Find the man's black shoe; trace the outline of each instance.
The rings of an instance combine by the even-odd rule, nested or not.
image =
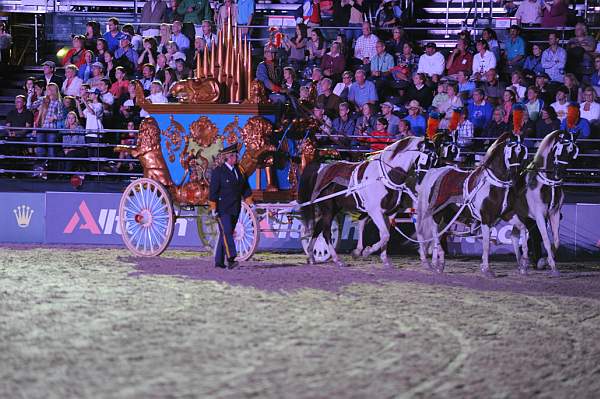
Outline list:
[[[237,261],[233,260],[234,261],[229,261],[228,264],[228,269],[233,269],[239,266],[239,263]]]

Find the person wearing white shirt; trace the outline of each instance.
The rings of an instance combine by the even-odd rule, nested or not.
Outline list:
[[[168,103],[168,98],[164,95],[163,84],[159,81],[156,80],[152,82],[150,92],[151,90],[151,94],[145,99],[153,104]],[[140,112],[140,117],[146,117],[150,116],[143,108]]]
[[[489,51],[488,43],[484,39],[478,40],[476,45],[477,51],[473,58],[473,75],[478,74],[480,78],[484,73],[491,69],[496,68],[496,63],[497,61],[492,51]]]
[[[363,34],[357,39],[354,49],[354,57],[362,63],[368,63],[376,54],[376,44],[378,40],[379,40],[377,36],[371,33],[371,27],[368,22],[364,22],[362,26],[362,30]]]
[[[557,92],[555,97],[556,101],[550,105],[556,112],[558,119],[562,122],[566,117],[569,104],[568,99],[568,95],[569,93],[567,87],[560,87]]]
[[[523,0],[519,6],[515,14],[515,18],[523,25],[540,25],[541,23],[542,11],[541,0]]]
[[[334,94],[343,99],[347,99],[350,87],[353,82],[353,77],[351,72],[345,71],[342,75],[342,81],[336,84],[333,90],[333,94]]]
[[[562,82],[564,78],[564,69],[568,52],[559,46],[559,41],[557,33],[551,32],[548,37],[549,47],[543,51],[541,60],[542,66],[552,81],[558,82]]]
[[[445,69],[445,59],[443,55],[437,51],[435,43],[431,42],[426,44],[425,54],[420,56],[418,66],[417,73],[424,73],[431,77],[434,75],[442,76]]]
[[[65,79],[62,85],[62,95],[69,96],[78,97],[80,89],[83,82],[82,79],[77,76],[78,69],[74,64],[69,64],[65,69]]]
[[[581,118],[588,120],[590,122],[600,119],[600,104],[596,102],[596,93],[593,87],[588,86],[583,92],[583,101],[580,105],[580,114]]]

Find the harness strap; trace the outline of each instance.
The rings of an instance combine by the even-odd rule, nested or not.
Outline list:
[[[543,175],[539,170],[536,175],[536,180],[543,185],[549,186],[551,189],[551,200],[549,205],[549,209],[553,209],[555,205],[556,192],[556,188],[562,186],[563,180],[561,179],[557,180],[551,179]]]

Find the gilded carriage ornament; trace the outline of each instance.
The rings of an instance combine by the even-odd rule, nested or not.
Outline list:
[[[267,96],[265,88],[262,82],[255,78],[250,84],[248,97],[244,103],[251,104],[268,104],[269,100]]]
[[[173,186],[172,180],[166,163],[162,155],[161,144],[161,132],[157,122],[153,117],[149,117],[142,120],[139,128],[139,132],[136,147],[130,151],[132,156],[139,160],[144,172],[144,177],[157,181],[167,187]]]
[[[174,153],[180,151],[184,141],[185,128],[178,122],[174,119],[173,115],[170,115],[170,124],[165,131],[161,132],[165,138],[165,144],[168,156],[168,160],[172,163],[175,162],[176,154]],[[183,150],[181,160],[182,165],[184,167]]]
[[[224,129],[222,134],[225,141],[227,145],[231,145],[239,141],[241,134],[241,129],[239,125],[239,116],[235,115],[233,121],[226,125]]]
[[[179,102],[197,104],[206,104],[219,102],[220,94],[220,89],[219,84],[215,78],[205,78],[203,79],[188,79],[174,83],[170,90],[171,95],[179,99]]]

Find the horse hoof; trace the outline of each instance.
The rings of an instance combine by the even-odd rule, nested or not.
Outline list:
[[[355,259],[359,258],[362,254],[363,250],[359,251],[356,249],[351,252],[351,255],[354,260]]]
[[[314,259],[315,258],[311,258],[307,259],[307,264],[311,265],[315,265],[316,263]]]
[[[334,262],[336,265],[337,266],[342,268],[349,267],[349,265],[340,260]]]
[[[495,278],[496,276],[494,272],[491,269],[487,268],[486,269],[482,268],[481,271],[484,277],[491,278]]]
[[[361,257],[366,257],[370,255],[372,253],[371,251],[371,247],[369,246],[365,248],[364,248],[361,255],[363,256]]]
[[[547,262],[545,258],[540,258],[542,259],[539,259],[536,265],[537,270],[544,270],[547,264]]]
[[[527,276],[528,275],[528,271],[527,268],[520,267],[519,270],[519,274],[523,276]]]
[[[389,261],[384,261],[383,264],[384,268],[388,269],[392,269],[393,267],[392,263]]]

